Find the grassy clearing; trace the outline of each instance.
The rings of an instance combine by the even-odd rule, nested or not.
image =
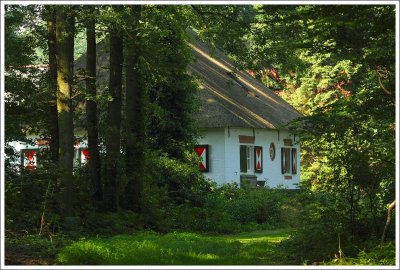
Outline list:
[[[58,264],[77,265],[271,265],[288,264],[286,257],[278,248],[278,243],[289,236],[289,230],[276,230],[274,231],[264,231],[221,236],[207,236],[191,233],[171,233],[163,235],[152,232],[143,232],[132,235],[121,235],[105,238],[83,239],[65,248],[58,254],[57,259]]]

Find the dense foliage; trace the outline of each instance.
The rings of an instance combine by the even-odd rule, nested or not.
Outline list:
[[[321,260],[336,249],[340,238],[346,255],[355,256],[360,245],[371,239],[378,243],[383,230],[387,213],[387,205],[395,199],[395,33],[395,7],[388,5],[347,6],[343,5],[327,6],[259,6],[257,16],[249,38],[249,64],[262,80],[306,116],[292,125],[293,132],[298,132],[302,139],[301,165],[302,177],[302,188],[312,193],[305,209],[312,210],[302,215],[303,225],[290,241],[293,255],[308,260]],[[394,226],[391,227],[390,238],[394,241]]]

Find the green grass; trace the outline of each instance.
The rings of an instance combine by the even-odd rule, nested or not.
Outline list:
[[[57,256],[57,263],[69,265],[272,265],[287,264],[285,255],[278,248],[278,243],[289,236],[289,230],[277,230],[273,231],[263,231],[220,236],[207,236],[191,233],[171,233],[163,235],[152,232],[143,232],[132,235],[121,235],[105,238],[83,239],[63,249]]]

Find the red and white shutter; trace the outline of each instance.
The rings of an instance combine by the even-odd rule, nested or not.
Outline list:
[[[256,173],[262,173],[263,169],[263,157],[262,146],[255,146],[254,149],[255,159],[254,168]]]
[[[208,145],[198,145],[194,147],[197,154],[201,159],[201,160],[199,163],[199,170],[204,172],[208,172],[209,171],[208,156]]]
[[[90,158],[90,154],[88,149],[86,148],[80,148],[80,161],[81,165],[84,165],[88,163],[86,162],[88,162]]]
[[[21,163],[25,169],[31,170],[35,170],[37,166],[37,159],[38,149],[22,149],[21,152]]]

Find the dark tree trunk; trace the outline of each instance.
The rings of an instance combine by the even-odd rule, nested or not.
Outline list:
[[[121,102],[122,80],[123,48],[123,39],[118,26],[110,27],[110,68],[109,93],[112,98],[108,105],[106,140],[106,159],[103,197],[105,210],[114,211],[118,210],[119,204],[119,192],[118,192],[120,173],[119,165],[120,153],[120,139],[121,117]],[[122,6],[114,6],[115,11],[121,10]]]
[[[87,56],[86,69],[87,75],[86,84],[87,94],[90,98],[86,102],[87,129],[88,137],[88,146],[90,157],[88,164],[89,168],[89,176],[91,180],[92,192],[92,196],[94,200],[98,201],[102,200],[102,193],[100,167],[100,159],[98,141],[97,109],[97,104],[95,99],[96,95],[96,45],[95,26],[96,22],[95,17],[95,6],[88,6],[88,10],[89,17],[87,20],[86,28],[87,44]]]
[[[139,22],[141,11],[141,6],[137,5],[133,5],[129,7],[130,9],[131,21],[125,43],[126,53],[126,130],[126,158],[125,156],[127,185],[125,189],[124,203],[124,207],[132,210],[136,212],[141,212],[141,205],[142,187],[144,164],[144,106],[143,102],[144,96],[144,92],[140,82],[139,62],[140,50]]]
[[[74,17],[72,7],[68,6],[59,6],[57,9],[56,26],[57,76],[57,104],[59,132],[59,159],[60,179],[62,188],[61,201],[61,208],[65,216],[71,216],[73,212],[74,195],[73,190],[73,168],[74,146],[73,123],[72,93],[73,75],[74,37]]]
[[[49,116],[50,148],[50,156],[53,163],[57,164],[59,157],[58,153],[59,149],[58,126],[57,96],[57,74],[56,51],[56,28],[55,30],[56,23],[55,12],[53,8],[49,6],[47,6],[46,14],[47,16],[48,43],[49,63],[49,84],[51,95],[51,99],[49,107]]]

